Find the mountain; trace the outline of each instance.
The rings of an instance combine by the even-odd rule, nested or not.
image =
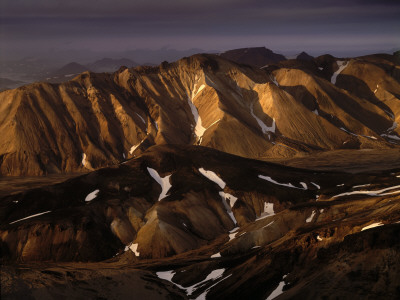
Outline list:
[[[0,93],[0,132],[2,139],[0,146],[0,171],[2,175],[35,175],[65,172],[82,172],[113,164],[134,157],[150,146],[162,144],[202,145],[244,157],[265,159],[299,156],[318,151],[345,149],[380,149],[397,147],[400,140],[398,128],[400,109],[398,98],[400,94],[399,67],[392,55],[375,55],[350,59],[338,59],[328,55],[316,58],[312,61],[289,60],[261,69],[235,63],[215,55],[202,54],[186,58],[170,64],[166,62],[157,67],[122,68],[113,74],[85,72],[62,84],[36,83]]]
[[[26,84],[25,83],[21,81],[13,80],[6,78],[1,78],[0,76],[0,90],[11,89],[18,87],[24,84]]]
[[[301,60],[312,61],[314,57],[311,56],[305,52],[301,52],[296,58],[297,60]]]
[[[224,58],[236,62],[240,64],[245,64],[258,67],[263,67],[269,64],[277,63],[280,61],[286,60],[285,56],[281,55],[282,54],[277,54],[270,50],[264,47],[255,47],[251,48],[244,48],[231,50],[218,54]]]
[[[88,70],[90,69],[88,67],[75,62],[71,62],[56,70],[48,74],[45,80],[48,82],[55,83],[60,83],[68,80],[71,79],[79,74]]]
[[[75,297],[117,299],[134,298],[149,299],[257,299],[326,298],[398,298],[399,241],[396,237],[400,233],[398,200],[400,189],[400,172],[389,168],[378,173],[349,173],[303,170],[231,155],[207,147],[162,145],[152,147],[134,159],[109,168],[105,168],[52,185],[27,190],[0,198],[1,299],[16,299],[23,292],[25,297]]]
[[[138,66],[139,64],[129,59],[125,58],[118,59],[104,58],[105,59],[98,60],[94,62],[87,65],[88,69],[93,71],[96,72],[114,72],[118,70],[121,66],[124,66],[130,68]]]

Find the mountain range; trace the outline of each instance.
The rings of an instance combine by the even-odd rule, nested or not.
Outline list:
[[[58,84],[36,83],[0,93],[0,133],[3,137],[0,146],[0,172],[4,175],[37,175],[64,172],[78,172],[97,168],[130,159],[152,145],[168,144],[201,145],[244,157],[261,159],[299,156],[317,151],[344,149],[380,149],[396,147],[400,140],[397,126],[400,110],[398,98],[400,94],[399,67],[392,55],[375,55],[350,59],[338,59],[328,55],[316,58],[311,61],[297,60],[286,60],[262,69],[236,63],[216,55],[203,54],[181,59],[174,63],[164,63],[157,67],[123,68],[112,74],[85,72],[66,82]]]
[[[0,92],[0,225],[1,299],[52,299],[56,298],[103,299],[395,299],[400,298],[400,243],[397,237],[400,231],[400,128],[400,61],[396,55],[377,54],[352,58],[339,58],[328,55],[313,57],[303,52],[294,59],[285,59],[265,48],[244,48],[217,54],[199,54],[154,66],[119,67],[114,73],[85,71],[60,83],[39,82]],[[64,71],[79,70],[80,65],[71,64]],[[113,65],[106,60],[103,65]]]

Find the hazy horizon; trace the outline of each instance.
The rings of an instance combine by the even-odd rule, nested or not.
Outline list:
[[[84,2],[73,0],[66,2],[55,0],[3,0],[0,6],[0,57],[2,61],[27,57],[33,57],[62,60],[86,60],[104,57],[125,57],[126,53],[138,51],[168,52],[167,49],[190,53],[192,49],[197,49],[201,52],[225,51],[230,49],[263,46],[276,52],[288,55],[305,51],[312,55],[330,54],[338,56],[354,56],[380,52],[390,53],[400,48],[400,2],[393,0],[375,0],[323,1],[311,0],[299,2],[292,0],[270,1],[253,0],[249,1],[231,0],[221,0],[217,2],[208,0],[197,3],[180,0],[165,2],[154,0],[138,0],[133,2],[121,0],[112,1],[102,0],[98,1],[90,0]],[[142,58],[137,58],[138,62],[143,64]]]

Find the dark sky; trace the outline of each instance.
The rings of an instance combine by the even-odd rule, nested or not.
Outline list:
[[[280,0],[276,1],[246,0],[120,0],[0,0],[0,49],[2,58],[33,53],[45,53],[49,51],[74,50],[116,52],[138,48],[158,49],[164,47],[179,49],[199,48],[206,50],[223,50],[235,48],[255,46],[264,46],[278,52],[288,53],[306,50],[312,54],[354,52],[367,53],[392,50],[400,47],[400,0],[337,0],[333,1],[313,0]]]

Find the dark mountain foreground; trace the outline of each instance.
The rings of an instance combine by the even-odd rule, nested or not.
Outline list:
[[[1,299],[52,299],[56,298],[95,299],[364,299],[396,299],[400,297],[400,238],[400,169],[384,168],[367,172],[355,169],[356,174],[334,171],[320,171],[300,169],[236,156],[205,147],[164,145],[151,147],[133,159],[58,183],[25,190],[4,196],[0,200]]]

